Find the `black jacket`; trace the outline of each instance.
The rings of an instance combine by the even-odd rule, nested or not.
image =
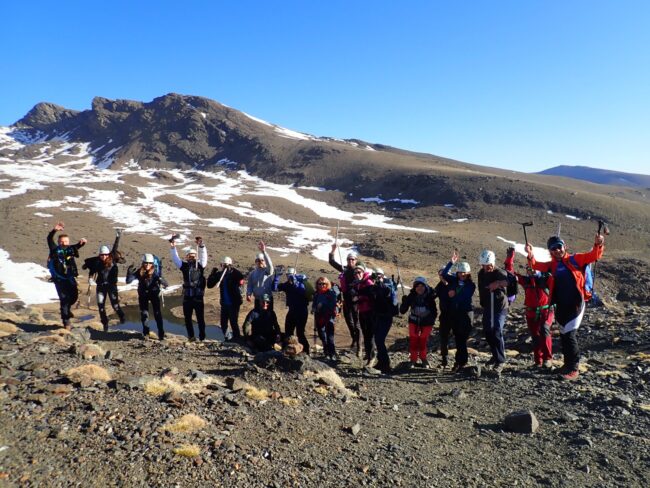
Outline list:
[[[491,293],[487,288],[488,285],[496,281],[507,281],[508,277],[505,271],[495,267],[493,271],[489,272],[485,272],[482,268],[478,273],[478,285],[480,305],[486,310],[491,307]],[[508,307],[506,287],[497,288],[494,294],[494,306],[496,311],[500,311]]]
[[[426,290],[424,294],[418,295],[414,288],[410,293],[402,298],[402,303],[400,307],[400,313],[403,314],[410,309],[408,320],[411,323],[421,326],[433,326],[437,317],[436,294],[435,290],[426,285]]]
[[[123,263],[124,260],[118,250],[120,236],[118,235],[115,240],[111,252],[113,262],[112,266],[108,268],[105,267],[99,256],[95,256],[85,259],[82,269],[89,271],[89,277],[94,277],[98,288],[100,288],[108,285],[115,286],[117,285],[118,275],[118,263]]]
[[[147,295],[159,295],[161,287],[165,288],[169,285],[166,280],[160,276],[154,271],[154,272],[149,280],[144,273],[141,273],[141,269],[134,270],[132,267],[129,267],[126,278],[127,285],[136,279],[139,281],[138,286],[138,296]]]
[[[219,287],[220,297],[220,301],[223,305],[224,293],[224,287],[227,287],[229,297],[233,305],[242,305],[242,298],[240,288],[243,282],[244,278],[243,274],[238,269],[230,267],[226,269],[226,275],[221,282]],[[221,279],[222,275],[225,272],[214,267],[207,279],[207,287],[211,289],[217,285]]]
[[[59,246],[54,240],[54,235],[58,232],[54,229],[48,233],[47,240],[49,250],[48,263],[48,267],[52,276],[55,281],[63,281],[67,280],[74,281],[78,275],[78,271],[75,258],[80,256],[78,250],[85,244],[79,243],[63,247]]]

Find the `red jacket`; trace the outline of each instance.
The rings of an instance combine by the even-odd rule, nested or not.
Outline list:
[[[604,245],[594,245],[591,251],[584,253],[576,253],[572,255],[580,268],[601,258],[604,252]],[[562,261],[566,267],[572,272],[578,289],[584,301],[584,293],[585,277],[581,270],[574,267],[570,260],[570,255],[568,252],[563,256]],[[553,259],[547,262],[537,262],[533,257],[530,262],[531,266],[535,269],[544,272],[549,272],[554,276],[558,265],[558,260]]]
[[[526,307],[526,314],[529,316],[536,316],[537,313],[544,308],[548,308],[553,291],[554,280],[552,275],[548,275],[547,279],[533,277],[516,273],[518,283],[525,289],[525,299],[524,304]]]
[[[352,289],[355,291],[355,296],[353,300],[356,300],[357,309],[359,313],[370,312],[372,309],[372,301],[369,295],[360,293],[360,290],[369,287],[373,285],[373,280],[369,277],[371,276],[369,272],[365,272],[362,279],[358,281],[355,280],[354,282],[350,284]]]

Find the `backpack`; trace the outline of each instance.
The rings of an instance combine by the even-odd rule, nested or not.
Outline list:
[[[305,298],[306,298],[308,302],[312,302],[315,291],[313,284],[308,280],[306,279],[307,277],[306,276],[303,282],[305,286]]]
[[[506,271],[507,277],[507,282],[506,293],[508,297],[516,296],[518,292],[518,285],[517,278],[515,274],[508,271]]]
[[[399,303],[397,290],[397,286],[395,282],[387,278],[385,281],[389,287],[391,291],[391,300],[392,304],[391,309],[393,316],[399,316]]]
[[[157,275],[162,278],[162,259],[156,255],[153,255],[153,264],[154,270]]]
[[[48,256],[47,263],[47,267],[51,276],[51,280],[74,280],[78,275],[77,269],[74,265],[73,254],[64,249],[58,247]]]
[[[570,255],[569,260],[572,266],[576,269],[581,271],[584,276],[584,286],[583,291],[585,303],[591,300],[593,295],[593,272],[590,264],[586,264],[584,267],[580,267],[575,259],[574,255]]]

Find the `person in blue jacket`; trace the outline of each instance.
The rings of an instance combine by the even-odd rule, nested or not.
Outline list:
[[[443,271],[445,277],[448,284],[449,310],[451,321],[451,326],[454,334],[456,345],[455,363],[452,368],[452,372],[457,372],[466,366],[468,362],[468,356],[467,341],[471,333],[473,318],[473,306],[472,301],[476,288],[470,274],[471,270],[469,263],[465,262],[459,262],[454,264],[458,257],[455,252],[454,255]],[[455,273],[450,274],[453,265]]]
[[[310,346],[305,333],[306,325],[309,312],[308,308],[309,302],[307,295],[306,284],[307,275],[301,274],[297,274],[295,268],[289,267],[286,274],[286,281],[281,283],[277,287],[278,291],[286,293],[286,304],[288,309],[285,321],[285,340],[296,333],[303,350],[308,355]]]

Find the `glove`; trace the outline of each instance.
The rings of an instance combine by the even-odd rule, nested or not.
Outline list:
[[[508,257],[512,257],[513,256],[515,252],[515,248],[513,247],[508,247],[506,251],[507,258]]]
[[[133,265],[129,265],[127,269],[127,274],[134,274],[135,270],[135,266]]]

